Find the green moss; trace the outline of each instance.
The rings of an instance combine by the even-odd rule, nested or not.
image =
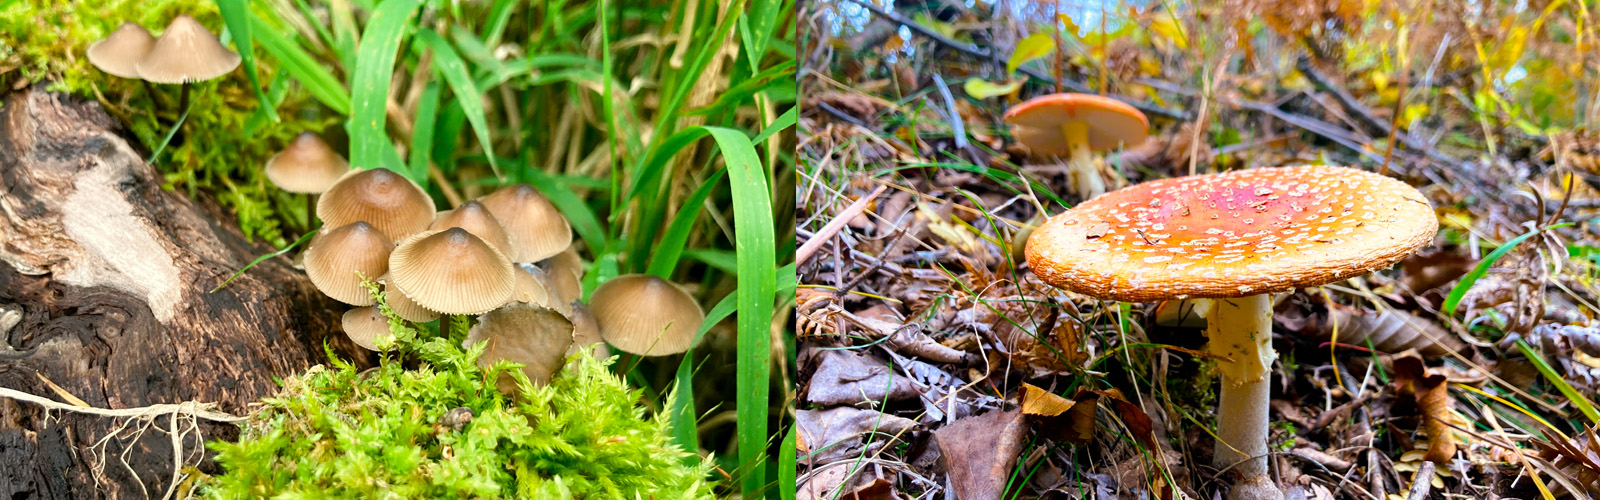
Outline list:
[[[464,352],[456,341],[414,339],[427,334],[395,325],[397,346],[424,362],[408,371],[398,359],[385,358],[377,369],[366,373],[339,361],[287,380],[280,396],[265,400],[266,407],[253,415],[239,443],[211,443],[226,473],[201,480],[202,495],[212,498],[713,498],[705,479],[709,465],[691,467],[681,464],[684,453],[670,444],[665,418],[645,418],[638,394],[605,368],[607,364],[582,354],[570,358],[566,367],[547,387],[529,387],[521,371],[504,362],[484,370],[475,361],[482,348]],[[496,390],[494,381],[504,370],[524,385],[521,401],[511,401]],[[473,418],[458,430],[437,424],[445,413],[460,406],[471,410]]]
[[[100,101],[112,115],[120,119],[140,142],[146,154],[157,147],[178,115],[179,85],[152,85],[154,97],[140,81],[112,76],[95,69],[83,55],[89,45],[117,28],[124,21],[136,22],[157,33],[175,16],[188,13],[216,32],[224,26],[212,0],[90,0],[70,2],[51,0],[22,0],[0,9],[0,86],[6,89],[44,81],[50,90],[68,92]],[[246,235],[283,246],[283,220],[305,221],[303,202],[270,186],[259,170],[264,161],[302,130],[320,131],[337,120],[320,111],[306,93],[291,84],[278,108],[282,122],[253,118],[259,104],[242,70],[222,78],[196,85],[191,89],[193,103],[181,143],[170,146],[155,163],[163,174],[168,188],[183,191],[192,196],[203,190],[215,194],[224,205],[234,210]],[[274,68],[264,62],[258,68],[264,85],[275,77]]]

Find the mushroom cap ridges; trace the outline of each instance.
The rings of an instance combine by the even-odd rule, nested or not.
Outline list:
[[[174,18],[156,41],[145,58],[136,64],[136,69],[140,77],[152,82],[171,84],[209,80],[233,71],[241,63],[241,56],[221,44],[216,35],[188,15],[180,15]]]
[[[661,356],[684,352],[694,345],[694,338],[704,319],[704,313],[699,304],[686,292],[670,282],[652,275],[635,274],[618,276],[597,287],[590,299],[590,310],[594,315],[600,334],[608,343],[626,352],[647,356]]]
[[[389,254],[394,246],[391,240],[371,225],[360,221],[346,225],[326,227],[313,238],[304,254],[306,275],[316,287],[331,298],[351,305],[366,306],[375,303],[363,282],[363,275],[368,279],[378,279],[388,271]]]
[[[504,360],[524,364],[523,371],[534,385],[543,385],[559,370],[573,341],[573,323],[558,312],[539,306],[519,303],[496,309],[480,316],[478,323],[470,329],[463,345],[468,347],[485,342],[489,343],[478,362],[480,366],[488,366],[495,362]],[[502,375],[496,383],[503,393],[514,393],[516,388],[510,377]]]
[[[433,222],[436,212],[432,199],[414,182],[390,170],[378,168],[367,170],[353,169],[320,196],[317,205],[317,215],[326,225],[335,226],[358,221],[367,221],[392,239],[398,241],[424,230]]]
[[[1061,129],[1062,124],[1072,121],[1078,121],[1088,125],[1088,140],[1090,148],[1095,151],[1104,151],[1121,145],[1132,147],[1141,144],[1147,137],[1148,121],[1144,114],[1127,104],[1117,100],[1092,94],[1060,93],[1037,97],[1008,109],[1003,120],[1013,125],[1013,136],[1036,152],[1047,154],[1065,153],[1069,147]]]
[[[1325,166],[1295,166],[1165,179],[1139,184],[1098,197],[1051,218],[1029,238],[1025,252],[1031,270],[1044,281],[1061,288],[1103,299],[1136,302],[1189,298],[1232,298],[1324,285],[1387,267],[1429,243],[1438,228],[1432,206],[1417,190],[1397,180],[1352,168]]]
[[[368,350],[377,351],[376,341],[379,337],[389,335],[390,331],[389,321],[376,307],[366,306],[349,310],[343,314],[341,322],[343,329],[348,337],[359,346]]]
[[[86,57],[94,66],[109,74],[124,78],[139,78],[136,66],[138,62],[144,59],[154,45],[156,40],[144,27],[132,22],[124,22],[119,28],[105,38],[91,44],[86,51]]]
[[[480,203],[476,201],[468,201],[455,209],[439,212],[435,220],[427,229],[438,230],[459,227],[478,237],[509,256],[512,248],[507,232],[501,223]]]
[[[288,192],[306,194],[319,194],[326,191],[348,173],[349,166],[345,159],[326,144],[322,139],[312,132],[302,132],[282,151],[269,158],[264,167],[265,174],[273,184]]]
[[[511,256],[515,262],[536,262],[560,253],[571,245],[572,237],[571,227],[565,218],[543,194],[527,184],[517,184],[502,188],[478,199],[506,229],[515,250]]]
[[[512,300],[516,284],[513,265],[504,255],[482,240],[461,228],[422,232],[402,242],[390,256],[390,283],[425,309],[444,314],[480,314],[496,308]]]

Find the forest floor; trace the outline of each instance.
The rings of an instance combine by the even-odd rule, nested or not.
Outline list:
[[[1033,276],[1021,254],[1028,227],[1079,202],[1060,160],[1030,154],[1008,134],[1000,117],[1009,103],[1076,85],[1051,85],[1051,54],[1018,72],[1025,84],[990,97],[973,81],[1002,71],[1001,58],[973,57],[983,43],[1024,38],[1022,21],[990,21],[978,12],[958,12],[945,21],[881,11],[843,0],[801,15],[811,33],[802,62],[798,196],[799,498],[1121,498],[1210,498],[1223,488],[1211,463],[1218,382],[1192,302],[1120,303],[1059,290]],[[1178,69],[1183,52],[1156,34],[1167,13],[1133,11],[1133,32],[1116,48],[1080,44],[1060,75],[1098,87],[1142,106],[1151,120],[1150,141],[1096,160],[1111,189],[1165,177],[1298,164],[1342,164],[1382,173],[1416,186],[1435,207],[1441,229],[1430,245],[1389,270],[1275,297],[1271,475],[1291,498],[1586,498],[1600,493],[1600,444],[1592,430],[1600,418],[1594,407],[1600,359],[1595,250],[1600,244],[1599,146],[1595,133],[1488,127],[1438,96],[1473,84],[1434,81],[1414,95],[1440,115],[1402,125],[1367,74],[1345,61],[1292,54],[1274,71],[1226,52]],[[1417,82],[1451,70],[1420,65],[1393,69]],[[1118,53],[1128,58],[1164,69],[1117,74]],[[1432,56],[1426,33],[1400,34]],[[862,28],[834,28],[841,18],[861,20]],[[1209,25],[1190,20],[1190,38]]]

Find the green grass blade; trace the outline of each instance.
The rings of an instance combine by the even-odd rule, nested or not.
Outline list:
[[[250,18],[254,17],[249,10],[247,0],[215,0],[240,56],[247,78],[256,94],[260,105],[274,123],[280,120],[272,103],[268,98],[259,82],[259,78],[256,70],[254,48]]]
[[[781,500],[797,500],[797,469],[794,465],[797,461],[797,425],[791,423],[779,448],[778,473],[777,483]]]
[[[408,176],[424,188],[428,186],[428,171],[438,113],[440,90],[438,84],[430,83],[425,89],[418,102],[410,148],[408,152],[410,166]]]
[[[1508,241],[1483,258],[1474,269],[1464,276],[1451,291],[1440,310],[1446,314],[1452,314],[1459,305],[1465,294],[1475,282],[1484,276],[1494,263],[1518,245],[1528,239],[1545,231],[1557,228],[1571,226],[1573,223],[1560,223],[1533,230]]]
[[[360,168],[386,168],[400,173],[405,170],[386,132],[386,115],[388,96],[398,51],[414,13],[421,4],[421,0],[384,0],[375,10],[369,18],[358,49],[352,87],[352,112],[347,127],[350,140],[350,164]]]
[[[671,406],[671,432],[675,443],[687,451],[694,453],[699,449],[697,423],[697,413],[693,405],[692,386],[692,368],[693,350],[691,349],[681,360],[676,377],[677,391]],[[734,312],[736,306],[735,295],[727,295],[709,311],[696,335],[694,344],[698,344],[709,330]],[[699,461],[699,456],[686,457],[687,460]]]
[[[490,166],[496,177],[502,177],[493,150],[493,144],[490,139],[486,115],[481,99],[482,94],[473,80],[465,63],[450,44],[441,36],[433,30],[421,30],[418,34],[418,39],[434,51],[433,67],[449,85],[486,154]]]
[[[317,100],[339,114],[349,115],[351,111],[351,104],[348,91],[337,78],[300,46],[282,35],[258,17],[251,16],[251,21],[255,29],[254,33],[261,46],[278,61],[280,70],[292,76]]]
[[[779,15],[784,9],[782,0],[753,0],[746,9],[747,13],[741,21],[742,25],[741,33],[744,43],[743,52],[748,62],[751,73],[758,73],[761,59],[766,54],[769,42],[774,34]]]
[[[250,269],[264,261],[287,253],[310,240],[316,233],[316,231],[310,231],[297,240],[282,249],[260,256],[248,264],[231,275],[222,283],[207,293],[214,293],[224,288],[237,278]]]
[[[701,212],[704,202],[721,180],[727,170],[719,170],[704,182],[681,206],[659,244],[655,245],[656,251],[652,253],[647,273],[667,279],[676,268],[688,239]]]
[[[739,461],[747,469],[740,489],[747,498],[754,498],[766,485],[765,454],[768,441],[767,426],[771,363],[771,325],[776,287],[775,234],[771,201],[766,179],[767,175],[754,146],[743,132],[729,128],[705,127],[718,145],[726,162],[732,192],[738,269],[736,297],[738,302],[737,405],[737,441]]]
[[[1588,398],[1579,392],[1548,364],[1545,359],[1522,339],[1516,339],[1515,344],[1526,358],[1531,361],[1538,371],[1587,417],[1591,425],[1600,425],[1600,412]]]
[[[713,268],[732,274],[738,272],[737,265],[736,252],[722,249],[702,248],[684,250],[684,254]]]
[[[715,101],[701,108],[689,111],[686,115],[710,115],[723,112],[735,107],[749,105],[755,95],[768,89],[783,86],[794,87],[795,61],[788,61],[784,63],[754,75],[723,92]]]

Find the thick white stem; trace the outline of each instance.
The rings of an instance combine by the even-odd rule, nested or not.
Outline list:
[[[1069,169],[1079,195],[1085,200],[1091,199],[1105,192],[1106,188],[1105,182],[1094,164],[1088,141],[1088,125],[1082,122],[1072,121],[1062,125],[1062,131],[1069,145]]]
[[[1272,313],[1270,295],[1262,294],[1243,298],[1216,300],[1208,318],[1207,332],[1210,352],[1229,359],[1218,364],[1222,377],[1221,399],[1219,403],[1218,442],[1214,454],[1213,465],[1237,472],[1242,479],[1230,494],[1229,499],[1282,499],[1281,495],[1268,477],[1267,444],[1269,425],[1270,367],[1276,356],[1271,346]]]

